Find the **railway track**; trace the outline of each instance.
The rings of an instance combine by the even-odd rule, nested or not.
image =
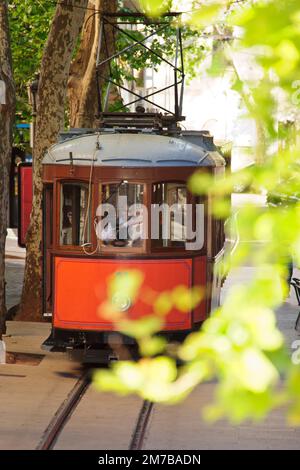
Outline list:
[[[134,431],[132,437],[130,445],[129,450],[142,450],[145,439],[150,417],[151,416],[154,404],[146,400],[145,400],[142,405]]]
[[[45,431],[40,442],[35,450],[53,450],[54,446],[66,423],[69,419],[79,403],[86,391],[90,383],[90,375],[88,371],[79,378],[74,387],[66,399],[61,405],[52,419],[49,425]]]
[[[60,406],[47,427],[36,449],[37,450],[53,450],[61,435],[67,423],[71,418],[81,400],[85,395],[91,382],[90,379],[91,376],[89,371],[86,371],[77,381],[75,385],[65,400]],[[145,400],[139,410],[136,422],[133,425],[132,435],[128,450],[141,450],[143,447],[149,423],[153,408],[153,403]],[[80,442],[78,444],[80,447]]]

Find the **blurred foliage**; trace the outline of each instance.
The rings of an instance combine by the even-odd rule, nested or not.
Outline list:
[[[168,11],[172,8],[172,0],[139,0],[139,3],[142,10],[143,11],[150,17],[155,18],[159,17]]]
[[[287,279],[288,275],[287,265],[293,259],[297,266],[300,262],[300,222],[299,121],[300,19],[300,5],[298,0],[223,1],[212,0],[208,2],[193,2],[193,8],[184,18],[185,22],[204,31],[212,26],[220,31],[227,26],[238,35],[236,40],[226,41],[219,61],[230,60],[234,71],[233,89],[240,94],[246,105],[248,116],[259,122],[264,151],[261,163],[222,178],[216,178],[196,172],[190,180],[189,187],[194,194],[209,194],[213,201],[213,211],[220,217],[231,218],[229,226],[237,241],[233,250],[226,256],[223,267],[225,275],[231,269],[242,265],[248,260],[255,269],[255,277],[248,286],[238,284],[231,288],[223,303],[202,326],[201,330],[188,336],[182,344],[174,348],[159,340],[160,323],[173,306],[174,298],[188,310],[191,302],[203,300],[203,292],[198,292],[195,298],[184,289],[150,296],[153,307],[152,318],[160,319],[157,323],[149,318],[140,320],[138,327],[131,321],[126,323],[126,333],[136,338],[144,358],[134,363],[127,361],[115,365],[109,370],[95,373],[95,386],[101,390],[113,390],[119,393],[135,393],[154,402],[175,403],[184,398],[199,384],[217,378],[214,400],[203,410],[207,419],[214,420],[226,417],[236,424],[246,419],[261,420],[275,407],[286,405],[289,424],[300,424],[300,367],[292,363],[290,351],[276,325],[275,311],[284,301],[288,293]],[[245,205],[232,215],[228,198],[237,186],[242,184],[257,193],[266,192],[268,203],[266,207],[258,208],[253,204]],[[260,73],[260,78],[242,80],[232,60],[232,53],[246,49],[255,53],[257,69]],[[294,117],[295,124],[292,134],[283,132],[278,113],[283,96],[287,112],[286,123]],[[158,2],[147,2],[147,12],[153,16],[159,14]],[[144,288],[141,283],[138,295],[143,296]],[[254,243],[237,243],[242,241],[251,241]],[[283,129],[291,127],[284,124]]]

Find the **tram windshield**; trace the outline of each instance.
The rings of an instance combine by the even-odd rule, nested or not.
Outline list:
[[[60,244],[65,245],[78,246],[90,242],[90,223],[88,211],[88,185],[83,183],[64,183],[62,186],[61,203]]]
[[[145,221],[144,220],[144,185],[140,184],[130,183],[123,181],[119,183],[109,184],[101,184],[100,189],[101,200],[96,212],[95,225],[96,234],[103,247],[107,246],[120,248],[124,247],[135,248],[143,247]]]
[[[174,247],[185,248],[185,244],[187,240],[187,189],[185,184],[177,182],[163,183],[153,184],[153,196],[152,201],[153,205],[152,226],[152,231],[155,235],[152,240],[152,245],[155,247],[161,247],[165,248],[170,247]]]

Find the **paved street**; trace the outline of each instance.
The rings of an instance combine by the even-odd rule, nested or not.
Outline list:
[[[24,260],[20,259],[7,259],[6,262],[6,301],[8,309],[15,305],[19,303],[22,287],[24,271]]]
[[[24,271],[25,259],[25,249],[18,246],[17,241],[17,229],[8,229],[8,232],[6,240],[6,248],[5,252],[6,258],[6,301],[8,309],[18,304],[19,302],[22,289]]]
[[[12,364],[0,365],[0,411],[1,415],[0,430],[0,450],[7,449],[35,449],[39,442],[43,433],[57,409],[73,387],[80,373],[80,369],[78,365],[71,363],[63,353],[45,354],[40,348],[41,342],[49,335],[50,325],[43,323],[15,322],[8,322],[5,340],[8,351],[27,353],[39,355],[43,354],[41,362],[37,365],[27,364]]]
[[[17,239],[17,229],[8,229],[8,231],[6,239],[6,244],[5,253],[7,258],[10,258],[25,259],[26,250],[25,249],[18,246]]]

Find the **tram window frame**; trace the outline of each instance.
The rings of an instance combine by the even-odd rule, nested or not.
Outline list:
[[[186,190],[186,204],[192,204],[192,230],[195,231],[196,227],[196,204],[200,203],[205,205],[204,216],[204,242],[203,247],[199,250],[192,250],[186,248],[186,243],[193,243],[193,241],[187,240],[183,241],[183,246],[179,246],[171,243],[167,246],[163,246],[162,243],[163,239],[161,238],[153,240],[151,238],[151,252],[154,253],[162,252],[189,253],[197,252],[198,255],[199,251],[201,253],[205,250],[206,242],[206,227],[207,223],[206,206],[204,198],[200,200],[198,196],[197,199],[188,189],[188,185],[186,180],[177,180],[174,179],[170,180],[165,180],[153,181],[151,184],[151,203],[153,204],[158,203],[155,201],[154,188],[155,185],[164,184],[177,184],[182,187],[183,185]],[[158,204],[162,204],[161,200]],[[151,229],[152,231],[152,224]]]
[[[89,182],[84,180],[63,180],[59,181],[58,188],[58,206],[59,222],[57,230],[57,245],[60,249],[65,250],[77,250],[81,249],[83,243],[92,243],[91,228],[91,222],[92,220],[91,213],[93,205],[93,198],[94,200],[93,191],[94,191],[93,184],[89,188]],[[80,208],[80,203],[79,207],[75,207],[76,211],[76,218],[77,220],[79,215],[79,227],[76,222],[72,228],[72,244],[66,244],[62,243],[62,234],[64,214],[63,211],[63,205],[64,199],[63,190],[66,185],[83,188],[84,187],[87,192],[87,208],[89,211],[86,230],[84,240],[81,240]],[[73,199],[72,204],[78,202],[78,198],[81,195],[77,195],[77,202],[76,200],[76,196],[75,194]],[[76,239],[75,231],[79,231],[77,237],[78,243],[74,243],[74,239]],[[85,215],[83,220],[83,224],[82,231],[84,228]]]
[[[224,222],[222,219],[218,218],[213,218],[212,228],[214,233],[213,240],[213,256],[217,256],[224,248],[225,241]]]
[[[147,238],[143,239],[140,246],[114,246],[110,244],[106,245],[102,243],[101,239],[98,239],[100,249],[100,253],[111,253],[115,254],[120,253],[126,253],[130,254],[137,253],[147,253]],[[136,180],[128,180],[124,180],[130,185],[139,185],[143,187],[143,199],[142,203],[149,211],[148,196],[148,185],[146,181]],[[96,209],[103,201],[101,200],[102,196],[102,187],[109,185],[118,185],[124,181],[120,179],[113,180],[103,180],[99,182],[98,189],[98,199]],[[146,231],[149,226],[148,220],[143,220],[143,223],[146,224]],[[93,220],[97,221],[96,212],[93,216]]]

